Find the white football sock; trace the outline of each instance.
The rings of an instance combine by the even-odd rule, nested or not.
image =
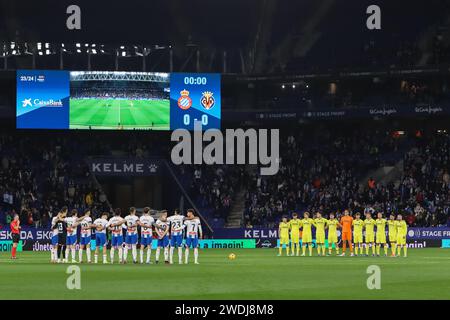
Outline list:
[[[127,245],[124,250],[124,261],[128,260],[127,259],[128,253],[128,245]]]
[[[112,264],[114,260],[114,255],[115,249],[114,247],[111,247],[110,252],[110,260]]]
[[[94,255],[94,262],[97,263],[98,263],[98,255],[96,252]]]
[[[140,249],[140,263],[143,263],[144,257],[144,250],[142,246]]]
[[[137,261],[137,248],[135,244],[133,245],[132,246],[132,253],[133,261]]]
[[[106,263],[107,262],[107,258],[106,249],[105,252],[103,254],[103,262]]]
[[[119,258],[119,262],[122,262],[123,260],[123,250],[122,246],[119,246],[118,251]]]
[[[198,248],[194,248],[194,260],[196,264],[198,261]]]
[[[169,256],[168,258],[169,252],[168,247],[165,247],[164,250],[164,257],[165,261],[169,261],[168,260]]]
[[[188,264],[189,258],[189,248],[186,248],[185,253],[185,263]]]
[[[151,260],[151,247],[148,247],[147,250],[147,257],[146,261],[148,264]]]
[[[66,248],[65,255],[65,260],[68,261],[69,257],[69,253],[70,249],[68,248]]]
[[[155,259],[157,263],[159,261],[160,251],[160,247],[157,247],[156,252],[156,254]]]
[[[179,264],[182,264],[182,253],[183,255],[182,251],[182,247],[178,247],[178,252]]]
[[[80,246],[79,252],[78,250],[79,256],[79,262],[81,263],[82,262],[83,254],[83,250]]]
[[[173,257],[174,251],[174,247],[170,247],[170,263],[173,263]]]
[[[76,260],[75,259],[76,252],[75,247],[72,247],[71,249],[71,253],[72,261]]]
[[[91,261],[91,249],[90,247],[86,247],[86,250],[87,260],[89,264]]]

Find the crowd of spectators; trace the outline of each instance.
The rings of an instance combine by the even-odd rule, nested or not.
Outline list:
[[[139,100],[156,100],[169,99],[169,95],[168,84],[147,82],[113,81],[103,81],[97,82],[89,81],[81,84],[73,85],[71,87],[71,99],[116,99]]]
[[[283,215],[304,211],[341,214],[345,208],[354,212],[367,212],[402,213],[410,226],[433,226],[446,225],[449,219],[450,195],[450,136],[444,132],[438,132],[414,135],[401,135],[388,131],[359,128],[351,131],[346,130],[322,129],[312,132],[305,130],[282,131],[280,146],[279,173],[273,176],[260,176],[258,168],[239,165],[182,165],[176,168],[176,172],[188,193],[198,207],[209,210],[208,218],[226,220],[234,204],[238,190],[245,194],[245,208],[242,225],[274,227]],[[48,135],[40,136],[0,134],[0,224],[7,224],[17,212],[25,225],[46,227],[55,213],[63,205],[82,210],[88,207],[93,209],[94,215],[109,209],[107,197],[90,174],[83,158],[88,155],[111,155],[144,158],[150,156],[169,156],[171,146],[157,138],[144,141],[137,134],[130,132],[129,136],[119,139],[84,139],[83,134],[61,135],[50,140]],[[394,181],[385,182],[379,177],[367,178],[368,174],[384,166],[398,166],[400,162],[401,176]]]
[[[80,211],[88,207],[93,208],[94,214],[101,211],[107,206],[106,197],[100,190],[89,176],[87,166],[75,156],[76,142],[71,143],[68,138],[58,138],[51,140],[40,138],[9,135],[0,135],[0,157],[1,161],[0,172],[0,225],[9,223],[15,213],[19,215],[24,226],[48,227],[52,217],[62,206],[67,205]]]
[[[402,138],[396,135],[382,132],[368,136],[350,135],[339,136],[314,142],[315,147],[310,145],[310,140],[300,134],[287,136],[280,144],[281,156],[279,173],[275,176],[264,177],[255,173],[249,180],[247,188],[246,205],[243,225],[251,226],[274,227],[283,215],[289,215],[294,211],[320,212],[327,215],[331,212],[342,214],[343,210],[349,209],[353,212],[382,212],[387,215],[391,213],[402,213],[410,226],[433,226],[446,225],[449,221],[450,193],[449,176],[450,138],[448,134],[435,134],[428,136]],[[403,159],[403,171],[400,181],[378,182],[371,177],[364,181],[364,176],[378,168],[386,165],[393,166]]]

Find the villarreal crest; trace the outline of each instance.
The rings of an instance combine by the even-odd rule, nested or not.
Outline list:
[[[207,91],[202,93],[202,96],[200,100],[202,106],[207,110],[211,109],[215,104],[215,100],[212,92]]]

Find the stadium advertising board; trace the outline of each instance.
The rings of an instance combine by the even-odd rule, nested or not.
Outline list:
[[[50,229],[40,228],[34,228],[23,226],[20,235],[21,239],[20,244],[20,248],[27,251],[49,251],[51,247],[51,242],[52,232]],[[233,238],[235,239],[226,238],[224,239],[199,239],[199,247],[203,249],[216,248],[238,248],[251,249],[256,248],[256,239]],[[12,238],[10,230],[0,230],[0,245],[2,246],[2,250],[8,248],[8,245],[12,244]],[[156,249],[157,242],[155,238],[151,246]],[[95,241],[94,238],[91,242],[92,249],[95,249]]]
[[[11,252],[13,244],[12,240],[4,240],[0,241],[0,252]],[[17,246],[17,251],[23,251],[23,242],[21,241],[20,240]]]
[[[235,238],[258,239],[274,239],[278,238],[278,230],[274,228],[238,228],[234,229],[224,228],[215,228],[214,231],[214,235],[219,238]],[[418,228],[414,227],[408,229],[407,239],[416,240],[428,239],[441,240],[445,238],[450,238],[450,227],[438,227]],[[340,232],[338,229],[338,236],[340,236]]]
[[[292,119],[332,120],[339,120],[357,118],[378,118],[401,117],[422,117],[450,115],[450,108],[445,105],[441,105],[417,106],[411,105],[410,109],[403,106],[377,107],[366,107],[362,106],[355,109],[344,109],[340,110],[332,109],[317,109],[313,111],[300,111],[297,109],[287,109],[279,111],[268,111],[264,112],[256,111],[234,111],[232,110],[224,112],[224,119],[232,121],[244,121],[248,120],[267,121],[280,121]]]
[[[441,245],[442,248],[450,248],[450,239],[443,239]]]
[[[120,130],[172,130],[180,128],[193,129],[194,120],[201,121],[203,129],[220,128],[221,112],[221,74],[201,74],[104,71],[62,71],[18,70],[16,74],[16,109],[17,129],[97,129]]]
[[[144,176],[157,175],[161,173],[163,164],[160,160],[156,159],[145,159],[123,158],[119,159],[113,158],[92,158],[87,160],[89,165],[89,169],[93,174],[103,176]]]

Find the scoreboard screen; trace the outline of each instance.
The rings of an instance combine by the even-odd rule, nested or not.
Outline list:
[[[220,74],[178,73],[171,73],[170,108],[171,130],[182,128],[190,130],[193,130],[195,121],[201,122],[203,130],[214,128],[220,129],[221,121],[221,79]]]
[[[174,130],[180,128],[193,130],[195,121],[201,121],[203,130],[211,128],[220,128],[221,110],[221,74],[197,74],[99,71],[61,71],[17,70],[16,127],[20,129],[69,129],[148,130]]]

